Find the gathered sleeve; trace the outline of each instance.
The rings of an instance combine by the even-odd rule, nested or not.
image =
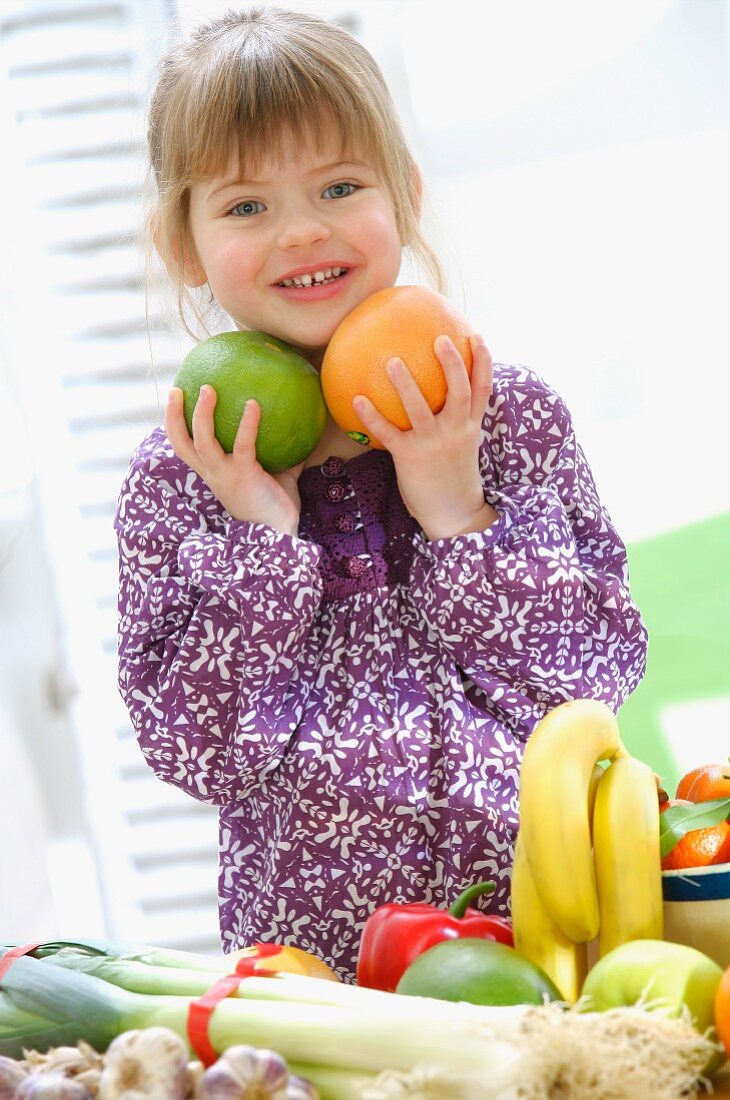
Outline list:
[[[563,400],[530,371],[509,367],[499,377],[485,420],[480,463],[486,499],[499,516],[489,530],[430,542],[419,536],[411,572],[411,593],[431,629],[465,675],[481,690],[486,708],[498,710],[509,725],[530,729],[547,710],[571,698],[588,697],[605,701],[615,712],[638,684],[645,670],[647,633],[629,590],[626,551],[598,497],[594,481]]]
[[[119,552],[119,689],[129,711],[142,751],[155,773],[200,800],[220,805],[245,795],[279,765],[299,720],[306,690],[299,667],[322,591],[317,547],[261,524],[234,521],[223,511],[202,480],[170,452],[165,435],[157,428],[135,453],[121,491],[114,520]]]

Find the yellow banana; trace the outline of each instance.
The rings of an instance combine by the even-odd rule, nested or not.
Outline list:
[[[593,816],[594,855],[600,916],[599,951],[600,956],[627,941],[646,938],[659,940],[663,938],[663,905],[659,835],[660,829],[656,779],[651,769],[636,758],[626,757],[612,762],[599,782]]]
[[[600,764],[596,763],[593,767],[589,780],[587,807],[588,816],[591,832],[591,840],[593,837],[593,818],[595,801],[599,783],[604,774],[604,769]]]
[[[599,911],[592,848],[588,798],[594,766],[598,761],[628,755],[621,741],[615,716],[608,706],[596,700],[580,699],[563,704],[549,712],[538,724],[526,745],[520,775],[520,825],[525,851],[537,892],[551,919],[568,939],[578,943],[590,942],[599,932]]]
[[[578,999],[587,970],[586,945],[574,943],[565,936],[549,917],[537,893],[520,832],[516,839],[511,891],[511,912],[514,938],[516,950],[542,969],[551,979],[565,1000],[572,1003]]]

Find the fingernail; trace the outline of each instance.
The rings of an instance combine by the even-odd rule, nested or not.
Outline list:
[[[440,347],[442,351],[448,351],[453,349],[454,347],[453,341],[446,335],[441,335],[443,336],[438,337],[438,342]]]

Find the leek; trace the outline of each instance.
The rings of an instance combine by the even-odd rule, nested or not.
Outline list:
[[[284,1001],[302,1004],[333,1006],[402,1017],[404,1010],[412,1021],[420,1017],[462,1020],[470,1018],[500,1029],[524,1016],[525,1006],[504,1006],[495,1009],[462,1002],[458,1003],[411,996],[406,999],[395,994],[366,988],[360,988],[307,976],[281,972],[275,978],[253,975],[246,977],[229,996],[260,1001]],[[129,958],[115,958],[107,956],[89,956],[62,949],[57,954],[43,957],[45,964],[58,966],[94,976],[130,992],[155,995],[175,995],[193,998],[205,994],[222,975],[215,971],[174,969],[141,963]]]
[[[223,1000],[210,1019],[210,1040],[217,1053],[239,1043],[275,1050],[285,1058],[293,1073],[311,1080],[320,1090],[323,1100],[357,1100],[380,1095],[372,1079],[387,1070],[409,1075],[416,1071],[447,1080],[449,1100],[476,1095],[487,1100],[510,1080],[518,1049],[495,1037],[495,1024],[515,1020],[515,1009],[488,1009],[363,990],[320,979],[286,975],[273,978],[248,978],[240,984],[244,995]],[[46,1049],[84,1039],[99,1051],[105,1051],[114,1037],[124,1031],[149,1027],[168,1027],[187,1040],[187,1020],[190,995],[135,993],[72,967],[72,958],[85,967],[96,956],[68,945],[65,957],[61,947],[40,960],[26,955],[16,960],[0,981],[0,1053],[20,1058],[23,1048]],[[95,958],[110,967],[114,961],[99,952]],[[116,977],[123,971],[122,960],[117,960]],[[173,968],[160,971],[174,979]],[[481,1081],[478,1093],[473,1092],[475,1079]],[[208,973],[201,985],[209,989]],[[230,969],[230,962],[213,975]],[[271,999],[278,989],[282,999]],[[329,996],[333,1003],[318,1003]]]

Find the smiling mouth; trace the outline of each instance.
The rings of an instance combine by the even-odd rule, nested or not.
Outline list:
[[[311,274],[306,274],[283,280],[275,285],[287,288],[295,287],[300,288],[306,288],[314,286],[321,286],[330,284],[347,273],[349,269],[341,267],[335,267],[316,271]]]

